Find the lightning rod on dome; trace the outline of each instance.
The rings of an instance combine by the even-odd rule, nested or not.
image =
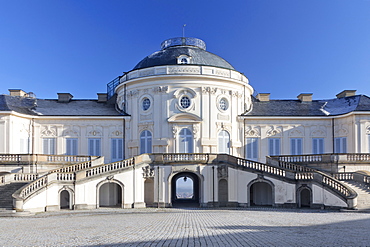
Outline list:
[[[185,30],[186,24],[183,24],[183,29],[182,27],[183,31],[182,29],[183,33],[182,37],[185,37]]]

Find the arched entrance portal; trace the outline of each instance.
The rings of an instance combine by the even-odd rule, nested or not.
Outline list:
[[[177,174],[172,178],[171,182],[172,196],[171,194],[172,202],[172,207],[199,207],[199,179],[197,175],[193,173],[185,172],[181,173]]]
[[[311,191],[307,188],[303,188],[300,192],[299,194],[300,198],[300,203],[299,207],[310,207],[311,205]]]
[[[272,206],[273,202],[272,197],[272,189],[271,185],[265,182],[256,182],[255,184],[254,182],[250,188],[250,205],[253,206]]]
[[[122,189],[120,185],[116,183],[106,183],[99,187],[99,206],[102,207],[121,207],[122,205]]]
[[[72,208],[69,206],[71,205],[70,202],[70,193],[66,190],[64,190],[60,192],[60,209],[68,209]]]

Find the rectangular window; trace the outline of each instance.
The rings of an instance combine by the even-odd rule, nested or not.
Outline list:
[[[269,145],[269,155],[272,156],[276,155],[280,155],[280,139],[278,138],[270,138],[268,139]]]
[[[334,139],[334,152],[337,153],[347,153],[347,138],[345,137],[338,137]]]
[[[258,138],[247,138],[246,141],[246,158],[252,160],[258,160]]]
[[[88,154],[91,156],[101,156],[101,139],[99,138],[89,138],[88,141]]]
[[[302,138],[292,138],[290,139],[291,149],[291,155],[302,155],[303,148],[302,143]]]
[[[66,141],[66,155],[77,155],[78,153],[78,139],[76,138],[67,138]]]
[[[324,138],[313,138],[312,141],[313,141],[312,144],[312,153],[315,154],[323,154],[324,152]]]
[[[123,139],[116,138],[112,138],[114,139],[111,139],[111,161],[113,162],[121,160],[123,160]]]
[[[55,138],[43,138],[43,154],[55,155],[56,151],[56,142]]]

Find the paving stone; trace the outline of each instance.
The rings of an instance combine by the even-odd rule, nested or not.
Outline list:
[[[0,246],[146,246],[370,246],[370,213],[340,212],[336,211],[262,208],[253,209],[157,209],[107,209],[49,212],[21,218],[16,217],[12,218],[6,217],[0,218]]]

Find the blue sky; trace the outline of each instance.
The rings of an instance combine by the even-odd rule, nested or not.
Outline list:
[[[22,89],[27,92],[33,92],[40,98],[56,98],[58,92],[69,92],[76,98],[96,98],[96,93],[105,92],[107,83],[124,72],[129,71],[144,57],[160,49],[160,44],[163,40],[182,35],[182,25],[187,24],[184,36],[201,38],[207,43],[207,50],[224,58],[239,71],[245,74],[256,91],[261,93],[270,92],[272,99],[294,99],[299,93],[313,93],[313,99],[333,98],[338,93],[346,89],[356,89],[358,94],[370,95],[370,0],[276,0],[202,1],[196,0],[180,1],[148,0],[144,1],[100,0],[0,0],[0,94],[7,94],[9,89]]]

